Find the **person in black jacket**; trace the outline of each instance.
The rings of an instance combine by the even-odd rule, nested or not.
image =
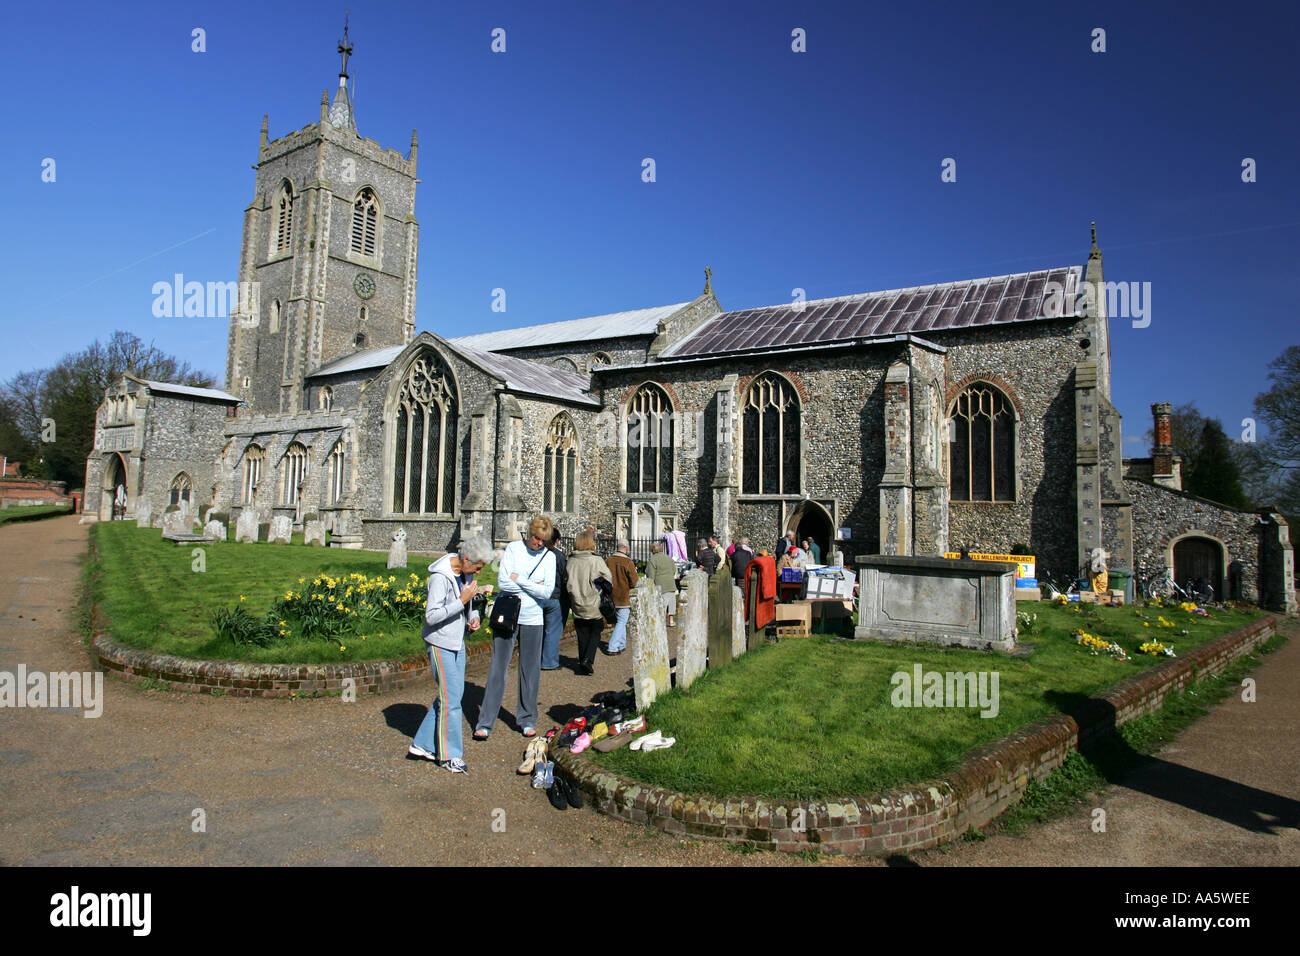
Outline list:
[[[697,563],[708,575],[712,576],[717,569],[719,561],[718,554],[709,544],[707,540],[702,540],[697,543],[697,554],[696,559]]]
[[[738,587],[744,588],[744,582],[745,570],[749,562],[755,558],[748,537],[741,537],[738,542],[737,546],[731,557],[731,568],[733,580]]]

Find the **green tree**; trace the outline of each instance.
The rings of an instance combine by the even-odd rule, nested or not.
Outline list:
[[[1242,486],[1241,475],[1232,446],[1220,422],[1216,419],[1207,419],[1202,428],[1195,457],[1190,463],[1184,478],[1184,489],[1192,494],[1236,508],[1249,508],[1249,502]]]

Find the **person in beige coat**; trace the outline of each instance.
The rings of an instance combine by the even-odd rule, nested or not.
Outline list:
[[[595,583],[597,579],[603,579],[612,586],[613,575],[603,559],[595,553],[595,536],[585,530],[576,537],[574,550],[567,563],[568,579],[567,587],[571,602],[579,647],[579,660],[574,673],[587,676],[594,674],[594,659],[604,624],[600,609],[601,594]]]

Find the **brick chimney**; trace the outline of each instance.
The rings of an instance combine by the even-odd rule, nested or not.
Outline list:
[[[1160,484],[1162,479],[1171,480],[1174,476],[1171,423],[1172,407],[1170,403],[1158,403],[1151,406],[1153,416],[1155,441],[1152,452],[1153,479]]]

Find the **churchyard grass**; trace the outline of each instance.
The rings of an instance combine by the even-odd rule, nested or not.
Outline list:
[[[13,521],[24,521],[72,513],[72,506],[42,505],[18,506],[0,509],[0,526]]]
[[[137,528],[133,522],[104,522],[92,525],[89,576],[93,599],[99,604],[110,636],[120,644],[157,653],[197,659],[302,664],[395,659],[425,652],[419,631],[431,557],[412,554],[407,569],[386,569],[386,553],[301,546],[299,534],[291,545],[229,542],[181,546],[162,539],[159,530]],[[310,594],[313,582],[322,575],[341,581],[351,574],[396,579],[394,588],[410,588],[421,616],[415,622],[397,626],[385,616],[369,625],[352,626],[332,639],[302,637],[292,625],[269,646],[237,643],[216,634],[212,614],[243,609],[249,617],[260,620],[288,593]],[[489,566],[478,576],[481,583],[495,584],[495,567]],[[202,548],[202,571],[196,570],[194,548]],[[470,636],[471,640],[487,639],[486,627]]]
[[[648,726],[676,739],[673,748],[644,754],[624,749],[592,756],[603,766],[648,784],[719,797],[759,796],[792,799],[845,797],[921,782],[958,767],[967,752],[993,742],[1169,658],[1137,652],[1138,646],[1160,636],[1182,653],[1261,616],[1255,609],[1211,610],[1209,618],[1175,608],[1034,605],[1020,607],[1038,616],[1031,631],[1019,639],[1036,645],[1028,656],[929,646],[840,641],[820,635],[757,648],[725,668],[707,671],[687,692],[674,691],[661,697],[647,712]],[[900,695],[894,674],[913,676],[918,663],[924,672],[999,673],[996,716],[980,717],[981,706],[894,706]],[[1076,643],[1078,629],[1120,644],[1129,654],[1125,661]]]

